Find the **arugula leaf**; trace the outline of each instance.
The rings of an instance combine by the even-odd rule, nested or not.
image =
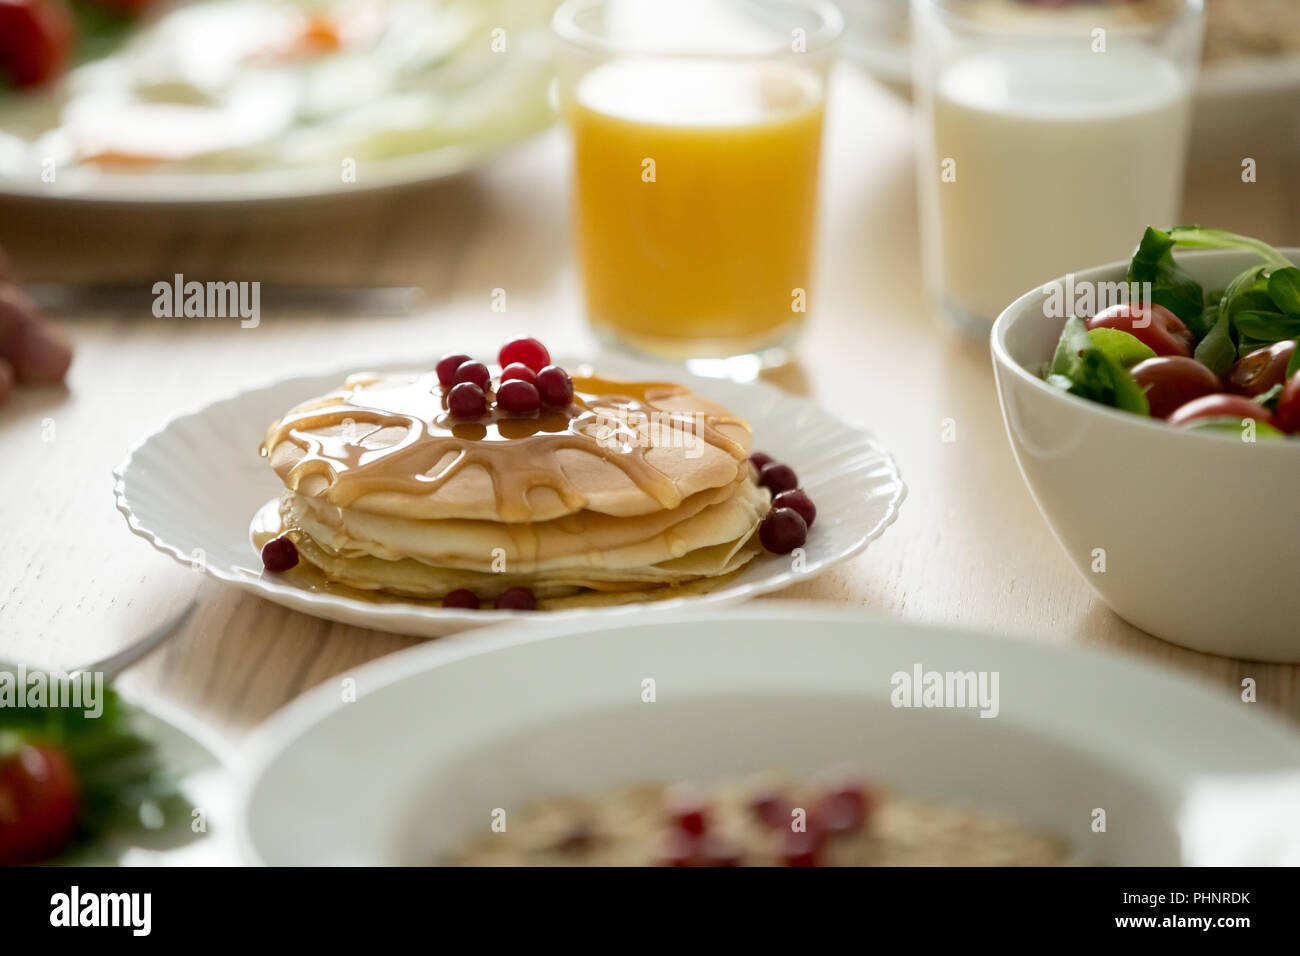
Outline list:
[[[1083,352],[1092,346],[1092,341],[1084,321],[1072,315],[1066,322],[1052,360],[1047,369],[1048,375],[1067,375],[1073,364]]]
[[[1149,226],[1131,260],[1127,276],[1127,282],[1150,282],[1152,289],[1152,301],[1167,308],[1187,324],[1199,320],[1204,304],[1204,292],[1200,284],[1176,263],[1171,253],[1177,241],[1169,234]]]
[[[1235,326],[1241,336],[1257,340],[1265,344],[1270,344],[1286,339],[1300,337],[1300,314],[1285,315],[1275,312],[1263,312],[1252,310],[1243,310],[1235,314]]]
[[[1275,269],[1284,269],[1292,266],[1291,262],[1270,245],[1260,240],[1223,230],[1193,226],[1172,228],[1168,234],[1168,238],[1177,245],[1192,248],[1234,248],[1253,252],[1263,258],[1269,267]]]
[[[1231,318],[1221,311],[1220,316],[1213,327],[1197,345],[1194,354],[1195,359],[1205,365],[1218,376],[1222,377],[1228,370],[1237,358],[1237,348],[1232,338]]]
[[[1296,339],[1296,347],[1288,364],[1285,374],[1285,378],[1289,381],[1292,376],[1300,370],[1300,338]]]
[[[1087,331],[1091,345],[1101,350],[1126,369],[1156,355],[1153,349],[1128,332],[1118,329],[1098,328]]]
[[[1145,393],[1121,363],[1096,344],[1079,317],[1071,317],[1066,324],[1045,378],[1049,384],[1075,395],[1132,413],[1145,416],[1149,415],[1149,405]]]
[[[1212,329],[1218,318],[1219,304],[1222,292],[1211,298],[1210,303],[1204,307],[1199,315],[1184,322],[1199,342]]]
[[[1300,268],[1288,266],[1271,272],[1267,281],[1267,292],[1280,311],[1294,315],[1300,315]]]
[[[1196,346],[1194,357],[1220,376],[1226,373],[1238,356],[1233,313],[1251,300],[1250,293],[1260,291],[1260,283],[1267,283],[1263,276],[1266,266],[1254,266],[1239,274],[1226,288],[1220,300],[1216,322]]]
[[[1127,371],[1100,349],[1093,348],[1081,355],[1080,367],[1074,378],[1075,386],[1071,391],[1075,394],[1137,415],[1150,416],[1149,404],[1144,391]]]

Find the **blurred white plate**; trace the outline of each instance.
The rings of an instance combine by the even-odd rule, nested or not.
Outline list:
[[[337,167],[284,168],[235,173],[103,172],[83,167],[62,171],[56,184],[47,184],[35,178],[0,177],[0,197],[21,197],[47,201],[116,204],[201,205],[291,201],[350,196],[427,183],[449,178],[477,167],[550,125],[554,117],[547,117],[542,122],[515,130],[511,137],[495,141],[450,145],[434,150],[386,159],[368,160],[357,182],[342,182]]]
[[[631,621],[646,611],[647,604],[542,612],[453,609],[402,601],[374,603],[335,594],[316,593],[262,570],[259,557],[249,541],[248,526],[255,512],[282,491],[282,484],[256,452],[268,426],[294,405],[337,387],[352,369],[296,378],[239,394],[177,418],[136,446],[115,472],[117,505],[132,531],[175,560],[291,608],[332,620],[418,636],[430,637],[522,617]],[[743,384],[676,373],[673,379],[725,404],[752,424],[757,447],[792,465],[817,506],[819,515],[807,541],[803,570],[794,570],[790,558],[762,554],[726,585],[708,593],[652,602],[653,607],[731,604],[811,578],[860,552],[895,520],[906,490],[895,462],[870,433],[847,426],[810,401],[761,384]],[[600,373],[662,380],[663,370],[602,358]],[[574,368],[582,361],[570,360],[561,363]]]
[[[837,769],[864,774],[903,795],[992,809],[1059,833],[1091,861],[1115,864],[1213,863],[1214,856],[1192,858],[1188,848],[1205,843],[1179,828],[1184,802],[1205,782],[1300,769],[1300,736],[1229,693],[1140,661],[1090,649],[879,619],[806,605],[765,603],[723,612],[640,612],[634,621],[547,621],[534,628],[506,627],[415,647],[354,670],[357,700],[343,704],[335,681],[298,698],[256,731],[243,755],[250,770],[239,811],[241,848],[247,860],[274,865],[428,864],[489,826],[496,807],[511,812],[533,798],[595,791],[633,781],[709,781],[771,769],[805,777]],[[998,672],[998,715],[986,720],[974,709],[894,708],[892,676],[919,664],[926,670]],[[1246,820],[1230,800],[1198,811],[1194,826],[1282,834],[1266,814]],[[655,680],[656,701],[641,699],[645,679]],[[1275,839],[1272,852],[1279,859],[1297,850]],[[1096,808],[1105,810],[1105,832],[1093,832]]]

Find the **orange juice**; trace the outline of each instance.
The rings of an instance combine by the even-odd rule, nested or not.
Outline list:
[[[583,74],[565,103],[573,135],[575,230],[589,316],[597,331],[642,350],[674,357],[707,357],[756,352],[783,344],[798,326],[806,308],[817,189],[823,101],[822,80],[814,73],[780,62],[726,62],[629,58],[605,63]]]

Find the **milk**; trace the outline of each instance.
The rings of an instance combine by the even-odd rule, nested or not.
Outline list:
[[[933,140],[921,172],[923,214],[927,223],[925,250],[930,281],[942,304],[965,320],[991,322],[1010,302],[1034,286],[1064,274],[1129,256],[1146,225],[1173,226],[1179,209],[1189,110],[1188,83],[1173,65],[1147,49],[1114,47],[1104,54],[1042,40],[1037,44],[969,54],[953,60],[938,72],[933,91]]]

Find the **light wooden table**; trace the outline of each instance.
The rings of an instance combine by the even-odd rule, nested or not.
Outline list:
[[[177,271],[201,279],[420,285],[429,292],[428,308],[404,317],[298,318],[265,314],[257,330],[219,319],[155,319],[147,312],[69,319],[78,350],[67,392],[21,393],[0,411],[0,657],[67,667],[97,658],[130,641],[197,594],[200,606],[182,632],[124,676],[137,694],[165,698],[235,739],[299,693],[357,664],[415,643],[413,639],[317,620],[219,584],[174,564],[129,533],[113,506],[110,473],[131,444],[182,409],[272,378],[450,349],[488,352],[517,332],[538,335],[558,351],[588,349],[567,238],[564,136],[553,130],[473,176],[426,188],[307,207],[198,213],[47,208],[22,202],[0,204],[0,241],[29,280],[130,279],[147,288]],[[1260,704],[1300,719],[1300,667],[1237,662],[1176,648],[1130,627],[1096,600],[1053,540],[1021,481],[1003,431],[986,344],[961,339],[930,318],[920,284],[909,107],[846,68],[837,75],[826,141],[819,266],[802,363],[770,376],[778,386],[813,396],[848,421],[873,429],[895,454],[911,491],[897,523],[861,557],[780,596],[862,608],[887,616],[984,628],[1144,655],[1234,690],[1247,675],[1257,681]],[[1277,243],[1300,242],[1300,203],[1295,178],[1264,168],[1258,184],[1242,185],[1236,165],[1196,171],[1185,218],[1251,233]],[[507,312],[491,312],[489,299],[496,288],[507,290]],[[941,421],[957,422],[957,442],[941,441]]]

